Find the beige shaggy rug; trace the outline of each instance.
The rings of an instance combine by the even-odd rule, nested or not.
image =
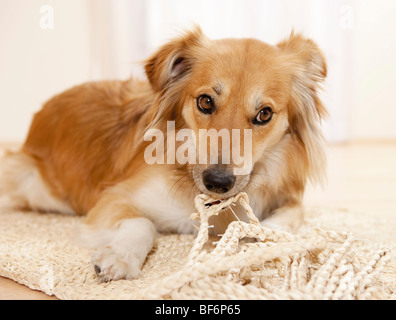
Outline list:
[[[197,213],[191,217],[200,221],[200,228],[197,235],[160,234],[144,266],[141,278],[134,280],[125,280],[100,283],[90,262],[92,251],[81,247],[75,242],[76,230],[82,223],[82,218],[49,213],[17,212],[0,208],[0,276],[6,277],[32,288],[63,299],[360,299],[396,299],[396,221],[383,221],[343,210],[308,208],[304,225],[295,236],[261,227],[251,211],[245,195],[241,194],[237,198],[208,207],[204,204],[211,200],[202,196],[196,198]],[[249,222],[237,221],[231,223],[223,236],[214,242],[208,237],[209,217],[214,214],[222,214],[222,209],[231,206],[236,202],[245,209]]]

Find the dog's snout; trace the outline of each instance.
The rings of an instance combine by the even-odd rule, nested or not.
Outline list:
[[[206,169],[203,173],[203,182],[207,190],[217,193],[225,193],[232,189],[235,183],[236,177],[232,174],[226,171],[217,168]]]

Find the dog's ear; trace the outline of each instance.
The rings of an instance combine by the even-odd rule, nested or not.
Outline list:
[[[321,85],[327,74],[327,67],[324,55],[315,42],[300,35],[293,32],[289,38],[279,43],[278,46],[284,53],[285,63],[290,71],[292,76],[291,81],[291,93],[288,108],[290,129],[292,134],[302,145],[305,152],[308,175],[313,182],[322,182],[324,177],[324,170],[325,156],[323,148],[323,139],[321,127],[321,120],[327,116],[327,111],[320,99],[318,91],[321,89]]]
[[[298,95],[304,95],[308,98],[317,99],[317,92],[327,75],[327,64],[323,53],[314,41],[303,37],[302,35],[292,32],[289,38],[278,44],[278,47],[281,48],[286,55],[287,62],[289,65],[293,75],[293,84],[294,93]],[[315,108],[312,110],[319,119],[323,118],[327,116],[327,112],[323,104],[319,103],[314,103]],[[314,101],[319,102],[319,100]]]
[[[158,92],[169,86],[170,84],[187,76],[194,62],[195,52],[202,44],[205,38],[200,27],[196,26],[192,31],[189,31],[182,36],[169,42],[163,46],[150,58],[146,61],[145,68],[145,72],[154,91]]]

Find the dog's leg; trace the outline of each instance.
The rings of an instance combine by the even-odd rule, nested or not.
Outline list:
[[[57,212],[70,214],[74,213],[72,209],[66,202],[59,199],[52,194],[49,187],[42,178],[35,159],[23,152],[15,152],[17,153],[8,152],[4,157],[0,159],[0,206],[12,208],[25,208],[47,212]]]
[[[285,206],[277,209],[268,217],[264,219],[261,223],[262,226],[267,227],[272,229],[284,231],[292,233],[296,232],[303,222],[303,208],[300,204],[295,206]]]
[[[0,207],[26,207],[27,205],[26,197],[23,197],[20,191],[20,184],[24,179],[24,177],[28,175],[24,172],[30,171],[30,166],[27,161],[22,159],[22,157],[10,152],[6,152],[6,154],[0,160]]]
[[[147,255],[151,250],[153,246],[156,234],[156,229],[151,221],[140,216],[129,202],[129,199],[124,196],[107,193],[88,214],[86,221],[90,230],[82,236],[86,244],[96,249],[92,257],[92,261],[96,273],[101,281],[106,282],[112,280],[137,278],[140,274],[141,269]]]

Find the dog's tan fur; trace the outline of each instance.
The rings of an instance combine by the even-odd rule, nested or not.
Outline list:
[[[149,82],[132,80],[88,83],[73,88],[52,98],[35,117],[26,141],[20,152],[6,156],[2,161],[0,177],[0,194],[6,194],[14,200],[13,204],[41,210],[72,211],[80,215],[87,215],[86,222],[96,230],[128,230],[125,221],[137,219],[150,230],[152,222],[160,230],[188,232],[192,230],[189,221],[194,196],[204,191],[200,180],[202,171],[209,165],[147,165],[142,157],[147,143],[141,138],[148,128],[158,128],[166,132],[166,121],[175,120],[176,129],[188,128],[196,132],[200,129],[253,129],[253,165],[250,175],[238,177],[234,188],[228,196],[244,190],[250,195],[257,215],[268,225],[292,230],[300,225],[302,217],[301,201],[307,180],[317,181],[322,179],[324,166],[320,121],[327,113],[318,96],[318,89],[326,74],[326,64],[322,53],[314,42],[294,33],[275,47],[253,39],[238,39],[210,40],[197,28],[163,46],[144,65]],[[127,231],[117,234],[120,241],[110,246],[102,237],[99,253],[94,258],[98,274],[105,280],[136,277],[153,241],[153,235],[142,241],[148,246],[143,252],[135,251],[130,259],[128,246],[138,246],[139,239],[128,238]],[[200,94],[210,94],[216,102],[216,112],[210,115],[203,114],[197,109],[196,100]],[[252,120],[258,114],[257,105],[270,105],[274,112],[273,120],[263,126],[253,125]],[[20,187],[28,177],[36,177],[33,186],[52,200],[47,203]],[[153,213],[157,208],[155,202],[162,189],[166,194],[164,202],[172,201],[172,210],[179,213],[167,212]]]

